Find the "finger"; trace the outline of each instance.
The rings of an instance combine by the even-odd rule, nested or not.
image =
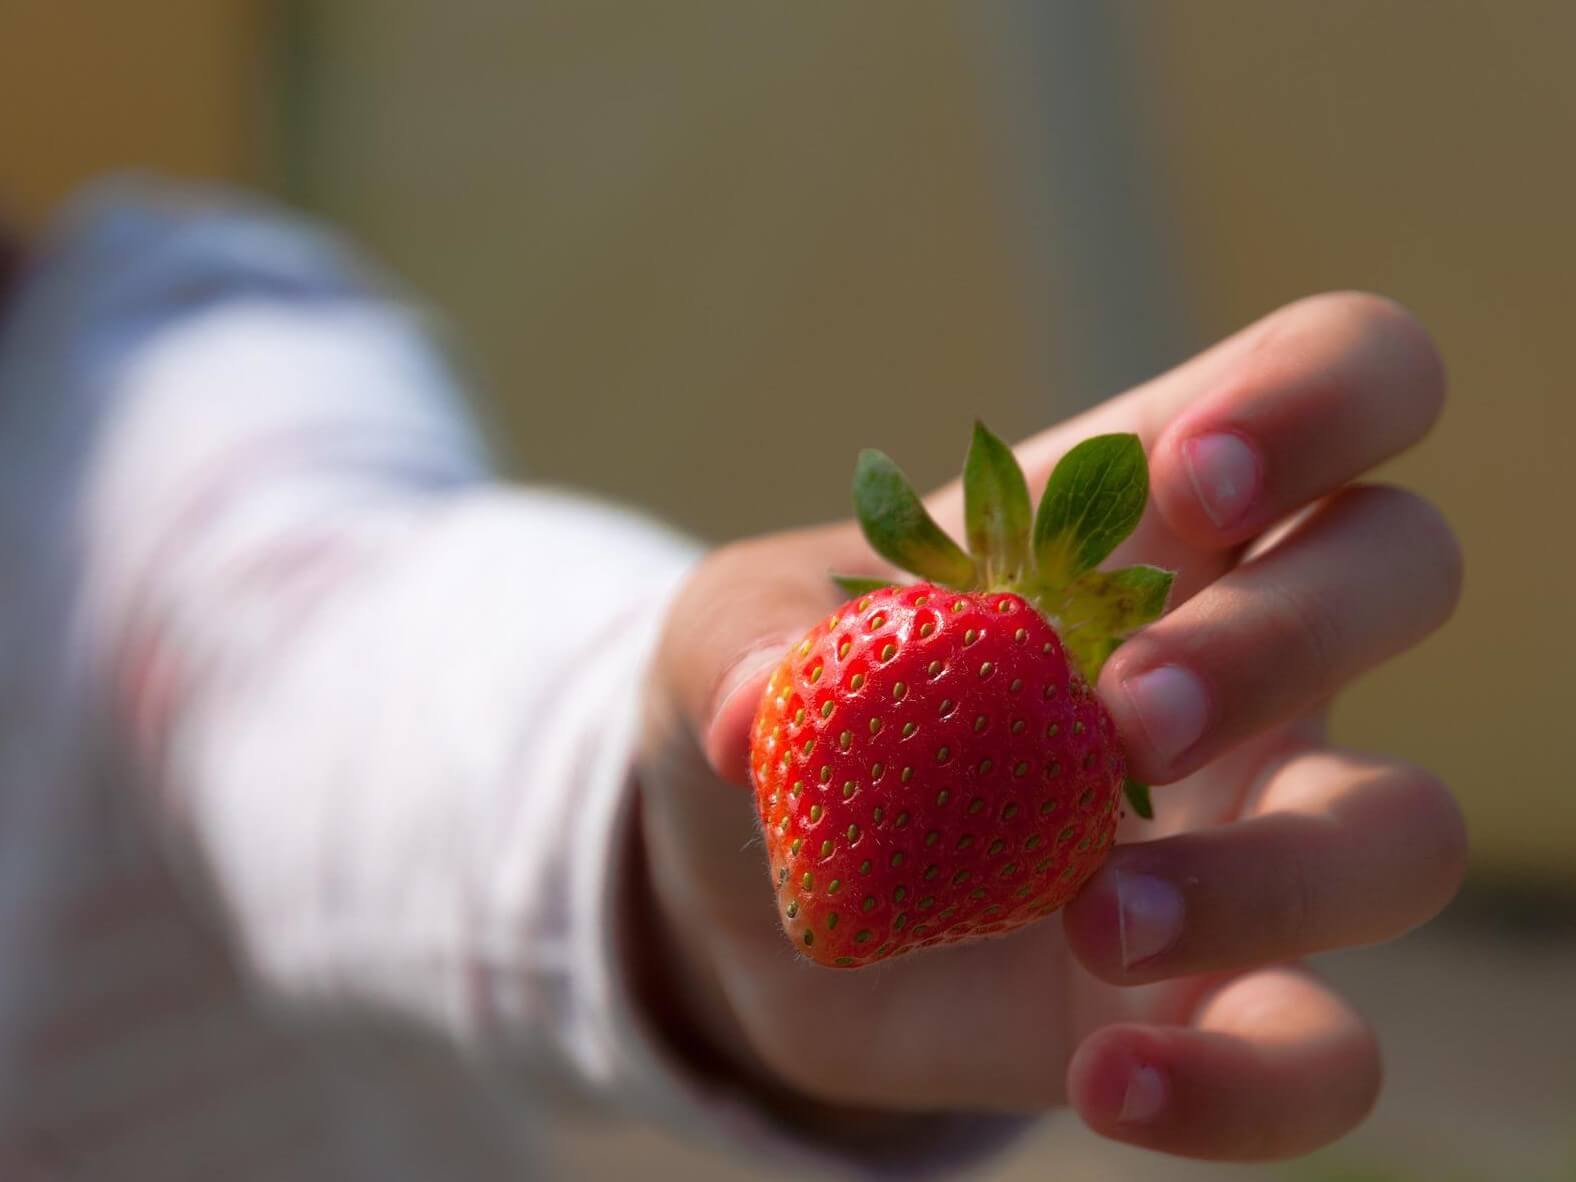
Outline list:
[[[713,771],[731,783],[747,784],[747,739],[749,725],[768,675],[787,649],[842,598],[827,575],[836,568],[872,569],[865,547],[852,526],[836,526],[730,546],[710,554],[692,575],[674,603],[655,664],[664,691],[657,699],[675,704],[678,715],[667,724],[687,730],[695,748]]]
[[[1438,351],[1420,323],[1400,306],[1375,296],[1346,294],[1316,298],[1297,306],[1297,314],[1274,318],[1225,379],[1176,415],[1155,443],[1151,457],[1155,503],[1174,533],[1200,550],[1221,550],[1244,542],[1284,517],[1365,474],[1377,464],[1418,442],[1437,419],[1445,396],[1445,375]]]
[[[688,726],[720,772],[737,781],[745,774],[743,747],[748,718],[743,704],[763,685],[776,653],[807,630],[821,610],[832,605],[824,574],[840,562],[867,574],[878,564],[853,527],[846,526],[730,546],[707,557],[681,592],[658,658],[658,670],[680,711],[676,723]],[[1250,346],[1259,325],[1217,345],[1148,387],[1142,387],[1028,441],[1018,451],[1027,461],[1031,482],[1042,483],[1056,457],[1089,433],[1135,430],[1140,420],[1159,422],[1155,408],[1169,402],[1182,406],[1227,373],[1226,362]],[[955,481],[927,499],[940,521],[953,535],[962,535],[962,485]],[[768,545],[778,548],[769,558],[773,577],[762,580],[759,565]],[[1152,425],[1145,429],[1151,438],[1159,427]],[[832,553],[816,547],[830,542]]]
[[[1427,333],[1411,315],[1387,299],[1360,293],[1332,293],[1290,304],[1162,376],[1026,441],[1016,449],[1033,490],[1042,488],[1057,460],[1080,440],[1105,432],[1137,432],[1150,455],[1152,510],[1114,561],[1135,557],[1179,571],[1177,603],[1229,564],[1231,548],[1317,497],[1332,491],[1420,439],[1437,416],[1444,393],[1443,368]],[[962,518],[961,489],[953,483],[933,498],[937,518],[951,528]]]
[[[1242,522],[1264,524],[1320,492],[1329,491],[1422,434],[1437,411],[1443,384],[1436,355],[1418,323],[1390,302],[1369,295],[1341,293],[1298,301],[1202,353],[1176,369],[1026,442],[1018,449],[1033,487],[1042,486],[1056,460],[1078,440],[1106,431],[1137,431],[1151,450],[1153,501],[1166,512],[1151,511],[1116,561],[1132,554],[1181,571],[1177,602],[1214,577],[1233,559],[1224,549],[1251,527],[1242,523],[1228,532],[1198,530],[1194,487],[1185,443],[1218,427],[1248,441],[1263,454],[1263,495]],[[823,577],[838,561],[861,570],[871,570],[871,557],[854,528],[843,527],[800,534],[803,562],[766,588],[752,568],[752,545],[728,548],[707,569],[726,568],[747,594],[717,597],[716,612],[691,613],[691,627],[673,631],[699,643],[703,660],[686,662],[680,700],[710,759],[729,779],[741,780],[751,690],[758,692],[773,652],[795,639],[834,598]],[[956,532],[962,519],[961,490],[955,482],[931,499],[939,518]]]
[[[1086,1038],[1068,1066],[1067,1085],[1072,1104],[1091,1128],[1110,1138],[1170,1154],[1214,1160],[1266,1160],[1300,1155],[1336,1139],[1364,1119],[1377,1097],[1381,1073],[1377,1043],[1368,1025],[1343,1001],[1303,971],[1281,967],[1234,979],[1206,998],[1188,1026],[1165,1027],[1128,1024],[1105,1027]]]
[[[1111,983],[1128,984],[1254,967],[1395,937],[1437,914],[1456,893],[1466,869],[1467,843],[1462,814],[1442,783],[1414,767],[1333,751],[1310,751],[1292,756],[1269,776],[1250,820],[1153,841],[1121,845],[1064,913],[1064,929],[1075,956],[1095,975]]]
[[[1333,489],[1422,434],[1436,413],[1443,384],[1437,356],[1418,323],[1391,302],[1362,294],[1336,293],[1291,304],[1152,381],[1025,442],[1018,450],[1033,487],[1041,486],[1060,455],[1083,438],[1106,431],[1136,431],[1151,451],[1153,498],[1166,513],[1152,512],[1123,550],[1184,571],[1178,602],[1230,562],[1223,548],[1321,492]],[[867,571],[872,559],[854,529],[846,527],[802,534],[804,563],[773,587],[758,588],[748,545],[725,550],[714,565],[732,568],[752,590],[733,605],[720,602],[721,620],[698,619],[687,635],[700,639],[715,660],[695,663],[683,686],[687,715],[701,731],[712,727],[721,688],[741,691],[740,661],[796,637],[835,596],[822,585],[827,567],[840,561]],[[1228,533],[1195,529],[1199,511],[1185,444],[1217,428],[1247,440],[1262,453],[1264,498]],[[962,517],[961,488],[954,482],[931,499],[939,518],[956,532]],[[725,725],[718,728],[717,762],[739,775],[741,733]],[[834,537],[836,554],[814,549]]]
[[[1152,783],[1174,781],[1273,724],[1289,720],[1330,695],[1358,673],[1413,645],[1448,619],[1460,594],[1461,556],[1455,538],[1436,510],[1411,494],[1388,488],[1360,487],[1343,492],[1319,508],[1285,541],[1224,577],[1119,648],[1102,673],[1099,686],[1123,738],[1133,775]]]

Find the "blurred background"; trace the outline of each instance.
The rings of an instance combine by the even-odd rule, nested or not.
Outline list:
[[[994,1179],[1549,1180],[1576,1176],[1576,814],[1562,745],[1576,645],[1560,614],[1576,578],[1566,467],[1576,414],[1563,357],[1576,308],[1576,6],[1556,0],[1084,3],[624,4],[585,0],[156,0],[0,0],[0,210],[35,229],[66,194],[101,172],[131,167],[256,187],[345,227],[446,318],[487,397],[498,440],[516,471],[636,502],[712,540],[842,515],[854,449],[879,441],[925,486],[952,475],[974,415],[1017,437],[1118,391],[1295,296],[1351,286],[1396,296],[1433,328],[1451,369],[1454,399],[1434,437],[1387,472],[1442,503],[1465,540],[1470,579],[1459,619],[1446,633],[1349,694],[1337,716],[1343,739],[1396,751],[1442,772],[1462,794],[1475,840],[1470,888],[1439,923],[1394,945],[1325,963],[1380,1020],[1392,1083],[1370,1124],[1312,1160],[1279,1167],[1186,1166],[1103,1144],[1062,1120],[981,1176]],[[738,1168],[644,1129],[565,1131],[562,1178],[622,1177],[635,1160],[661,1176],[739,1178]],[[827,427],[834,445],[813,450],[778,430],[786,411]]]

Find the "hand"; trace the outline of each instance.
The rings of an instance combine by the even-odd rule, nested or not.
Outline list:
[[[1359,1015],[1296,960],[1311,953],[1390,939],[1436,914],[1458,889],[1467,853],[1462,819],[1447,790],[1422,770],[1329,746],[1324,727],[1330,697],[1358,674],[1411,647],[1446,620],[1458,597],[1462,563],[1452,534],[1435,509],[1407,491],[1355,481],[1423,436],[1439,412],[1445,382],[1434,346],[1409,314],[1376,297],[1333,294],[1293,304],[1159,378],[1026,442],[1017,452],[1036,491],[1067,448],[1094,433],[1137,431],[1151,459],[1153,503],[1139,529],[1110,562],[1150,562],[1179,571],[1171,613],[1120,647],[1098,681],[1138,777],[1155,784],[1156,822],[1127,821],[1110,860],[1062,915],[1000,940],[929,952],[861,971],[831,971],[798,959],[780,932],[745,771],[747,728],[770,664],[839,599],[825,572],[876,568],[851,523],[755,540],[718,551],[702,564],[674,605],[653,679],[653,723],[641,773],[653,916],[687,1021],[734,1070],[824,1105],[907,1113],[948,1108],[1034,1112],[1070,1103],[1096,1132],[1168,1153],[1225,1160],[1294,1156],[1338,1137],[1366,1115],[1380,1083],[1377,1041]],[[962,495],[954,485],[929,501],[939,522],[958,533]]]

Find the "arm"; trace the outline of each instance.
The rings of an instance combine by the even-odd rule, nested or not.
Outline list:
[[[283,997],[387,1005],[475,1039],[503,1020],[531,1027],[516,1043],[549,1042],[591,1072],[582,1014],[544,1013],[547,996],[597,1001],[596,993],[553,982],[577,963],[564,944],[589,939],[602,903],[590,887],[610,870],[644,650],[669,586],[690,558],[688,544],[631,516],[551,493],[508,490],[494,483],[445,367],[412,311],[376,293],[332,242],[252,213],[216,209],[194,214],[136,201],[85,213],[52,268],[97,267],[115,279],[80,276],[100,338],[84,343],[103,381],[85,382],[50,417],[69,420],[91,462],[76,478],[91,652],[145,772],[146,796],[174,856],[216,893],[259,984]]]
[[[92,361],[16,438],[56,435],[54,482],[78,521],[90,657],[140,773],[127,781],[188,882],[216,901],[259,996],[280,1007],[373,1007],[441,1032],[534,1103],[551,1086],[737,1142],[826,1161],[845,1158],[816,1148],[831,1134],[760,1099],[734,1075],[699,1071],[635,967],[648,944],[632,771],[656,635],[695,548],[647,521],[576,498],[495,484],[444,364],[416,315],[384,295],[331,240],[243,210],[181,211],[139,200],[83,210],[43,267],[61,277],[34,319],[88,326],[57,348]]]

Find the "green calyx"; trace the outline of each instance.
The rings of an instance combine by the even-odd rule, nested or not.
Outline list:
[[[1146,565],[1107,571],[1096,569],[1136,527],[1149,497],[1147,463],[1137,436],[1129,434],[1098,435],[1077,445],[1057,464],[1033,515],[1025,476],[1009,447],[976,422],[963,476],[967,551],[957,545],[933,519],[899,467],[882,452],[867,449],[859,455],[853,490],[857,519],[873,550],[897,566],[938,584],[965,591],[998,590],[1014,592],[1033,602],[1055,627],[1071,659],[1091,685],[1120,640],[1164,613],[1173,573]],[[836,575],[838,585],[852,596],[888,585],[881,579]]]
[[[1014,592],[1033,603],[1055,628],[1069,657],[1090,685],[1095,683],[1103,664],[1124,638],[1163,614],[1173,579],[1173,572],[1142,565],[1106,571],[1096,569],[1137,526],[1148,499],[1148,464],[1136,434],[1094,436],[1071,449],[1056,466],[1032,516],[1026,479],[1010,448],[977,422],[963,471],[966,552],[937,525],[900,469],[885,453],[867,449],[858,456],[853,491],[856,516],[873,550],[895,565],[931,582],[966,591],[995,590]],[[843,591],[854,596],[890,584],[880,579],[836,575]],[[1147,787],[1128,781],[1128,798],[1136,813],[1150,817]]]

